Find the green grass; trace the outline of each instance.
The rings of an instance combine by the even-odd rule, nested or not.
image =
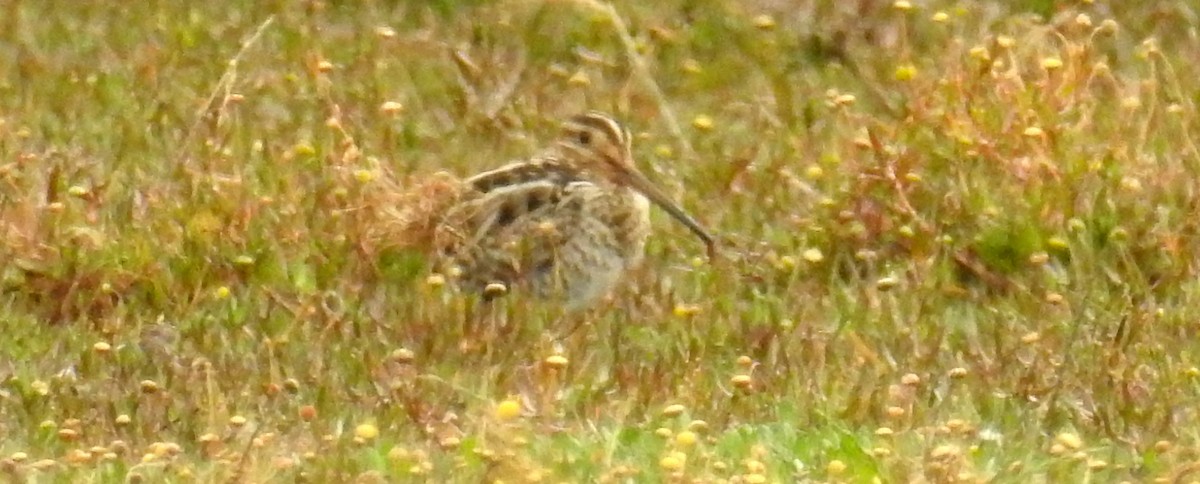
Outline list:
[[[1170,481],[1193,479],[1200,435],[1195,405],[1200,389],[1198,242],[1197,68],[1189,2],[1011,2],[1006,6],[932,0],[907,10],[879,1],[855,11],[841,2],[802,2],[781,10],[771,2],[703,1],[617,2],[661,100],[641,76],[612,19],[587,2],[263,2],[253,5],[165,1],[125,10],[92,3],[9,1],[0,33],[0,356],[0,473],[34,482],[261,481],[648,482]],[[611,301],[576,316],[514,294],[504,308],[505,331],[478,324],[465,299],[428,282],[429,260],[378,240],[396,191],[442,170],[464,175],[533,153],[565,117],[588,107],[616,112],[637,134],[638,163],[722,238],[722,258],[705,263],[701,244],[659,213],[645,265]],[[562,340],[551,337],[581,320],[587,324]]]

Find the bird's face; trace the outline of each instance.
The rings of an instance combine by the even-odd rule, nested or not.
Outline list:
[[[703,240],[711,255],[715,243],[710,234],[637,169],[631,150],[632,137],[629,130],[607,114],[595,111],[590,111],[571,118],[564,122],[558,144],[561,150],[583,169],[616,185],[635,190],[657,205]]]
[[[637,172],[631,152],[631,135],[627,129],[611,117],[603,113],[592,111],[571,118],[564,122],[558,143],[566,155],[582,169],[612,183],[625,186],[628,172]]]

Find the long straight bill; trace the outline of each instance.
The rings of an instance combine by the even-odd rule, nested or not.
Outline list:
[[[710,259],[715,258],[716,250],[716,244],[713,238],[695,219],[685,212],[673,201],[669,198],[642,174],[635,170],[628,170],[628,174],[630,186],[647,197],[652,202],[656,204],[670,215],[688,228],[704,242]]]

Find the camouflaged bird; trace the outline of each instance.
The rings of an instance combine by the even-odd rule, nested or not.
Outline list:
[[[656,204],[702,239],[712,256],[715,243],[709,233],[637,170],[632,157],[630,132],[606,113],[591,111],[565,120],[555,145],[541,155],[466,178],[466,193],[446,212],[435,232],[443,268],[464,289],[483,292],[486,300],[510,289],[527,289],[539,296],[563,300],[570,309],[585,306],[608,294],[627,271],[642,262],[645,244],[651,230],[649,212],[650,203]]]

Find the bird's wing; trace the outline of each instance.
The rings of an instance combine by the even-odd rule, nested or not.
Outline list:
[[[534,182],[550,182],[564,187],[568,184],[579,179],[579,174],[576,168],[556,157],[550,156],[541,156],[531,160],[511,163],[492,170],[480,173],[467,179],[466,183],[474,189],[481,193],[487,193],[492,191]]]
[[[491,186],[489,190],[476,193],[448,211],[440,230],[442,239],[441,250],[444,263],[461,270],[461,281],[470,286],[482,287],[492,283],[501,283],[511,286],[552,268],[567,235],[577,227],[589,183],[583,182],[562,183],[558,180],[542,178],[521,183]]]

